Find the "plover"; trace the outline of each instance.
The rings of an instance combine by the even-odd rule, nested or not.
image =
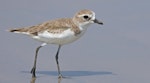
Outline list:
[[[17,29],[13,29],[9,30],[11,32],[24,34],[29,36],[34,39],[39,41],[43,43],[38,47],[37,46],[35,56],[34,63],[33,67],[31,71],[32,77],[36,77],[35,73],[36,69],[36,65],[38,53],[39,49],[44,46],[48,44],[54,44],[58,45],[58,49],[56,54],[55,57],[57,65],[58,71],[58,77],[61,78],[62,76],[59,65],[58,58],[59,52],[61,47],[66,44],[73,42],[81,37],[86,31],[88,26],[91,24],[95,23],[103,25],[103,23],[95,18],[95,14],[94,12],[90,10],[84,9],[79,11],[71,18],[62,18],[48,21],[34,26],[26,27]]]

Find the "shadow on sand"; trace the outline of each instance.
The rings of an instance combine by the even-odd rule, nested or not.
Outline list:
[[[115,75],[111,72],[105,71],[63,71],[61,72],[63,76],[66,76],[69,77],[67,76],[72,77],[87,76],[98,75]],[[37,71],[36,74],[41,74],[53,76],[58,76],[58,72],[56,71]],[[28,71],[21,71],[24,73],[31,73]]]
[[[111,72],[103,71],[63,71],[61,72],[63,76],[66,76],[64,78],[76,77],[85,76],[100,75],[116,75]],[[42,74],[52,76],[58,76],[58,72],[56,71],[37,71],[36,74]],[[36,78],[31,78],[30,83],[36,83],[35,80],[36,82]],[[61,83],[62,78],[58,78],[58,83]],[[22,73],[31,73],[28,71],[22,71]]]

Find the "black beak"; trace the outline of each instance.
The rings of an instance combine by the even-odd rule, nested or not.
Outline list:
[[[94,23],[95,23],[103,25],[103,22],[101,22],[96,19],[95,18]]]

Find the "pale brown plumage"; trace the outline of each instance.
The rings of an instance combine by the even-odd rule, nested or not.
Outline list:
[[[71,28],[71,30],[75,32],[75,34],[79,34],[80,32],[79,28],[78,27],[78,26],[73,23],[72,18],[60,18],[62,19],[51,20],[38,25],[33,26],[29,27],[22,28],[16,29],[11,29],[10,32],[25,32],[30,34],[31,35],[39,35],[37,34],[45,31],[48,31],[50,33],[57,34],[58,33],[59,34],[65,30]]]
[[[15,29],[8,30],[11,32],[20,32],[29,33],[29,35],[37,36],[39,32],[40,33],[43,33],[41,32],[48,31],[50,33],[55,33],[53,34],[61,33],[65,30],[69,29],[70,27],[73,32],[74,30],[75,35],[80,34],[81,31],[80,31],[78,23],[81,23],[87,21],[80,18],[82,17],[79,17],[80,15],[85,14],[92,14],[92,12],[86,9],[85,9],[81,11],[76,13],[73,18],[64,18],[52,20],[46,22],[33,26],[23,28]]]

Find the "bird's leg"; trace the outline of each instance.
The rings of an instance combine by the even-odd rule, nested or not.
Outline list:
[[[35,73],[36,69],[36,65],[38,52],[39,50],[42,46],[38,46],[40,47],[37,47],[35,57],[34,61],[34,65],[31,71],[32,77],[36,77]]]
[[[35,73],[36,69],[36,65],[38,52],[40,48],[46,45],[46,43],[43,43],[42,45],[36,48],[35,58],[34,61],[34,65],[31,71],[32,77],[36,77]]]
[[[60,44],[59,46],[55,57],[56,59],[56,60],[58,71],[58,78],[62,78],[62,74],[61,74],[59,65],[58,58],[59,53],[61,46]]]

